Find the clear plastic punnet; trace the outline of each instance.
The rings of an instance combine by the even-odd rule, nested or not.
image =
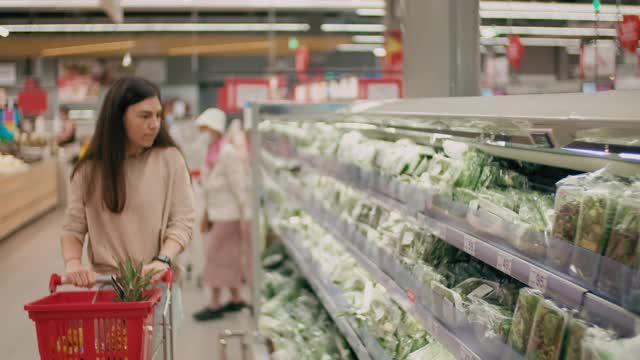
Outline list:
[[[544,300],[538,304],[533,325],[529,339],[526,355],[526,359],[531,360],[555,360],[560,357],[565,329],[569,318],[567,311],[559,307],[549,300]]]

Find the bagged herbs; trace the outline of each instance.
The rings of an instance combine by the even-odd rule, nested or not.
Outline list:
[[[512,320],[513,314],[510,309],[490,303],[477,297],[470,297],[471,303],[468,310],[468,319],[473,326],[479,339],[497,340],[502,343],[506,342],[512,325]]]

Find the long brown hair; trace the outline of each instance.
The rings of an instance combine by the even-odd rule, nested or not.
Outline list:
[[[126,149],[127,137],[124,122],[125,113],[129,107],[149,98],[156,97],[160,100],[161,96],[159,88],[148,80],[138,77],[123,77],[114,83],[107,93],[99,114],[94,134],[84,157],[75,165],[71,178],[84,166],[89,166],[86,173],[88,178],[85,196],[89,196],[95,182],[95,177],[99,174],[102,180],[102,194],[103,202],[111,212],[119,213],[123,211],[126,201],[126,187],[124,169],[124,163],[126,159]],[[162,119],[160,129],[152,147],[164,148],[177,146],[169,133],[164,119]]]

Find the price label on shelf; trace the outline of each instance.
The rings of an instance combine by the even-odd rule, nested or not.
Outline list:
[[[511,275],[511,271],[512,267],[513,257],[510,255],[501,251],[498,252],[497,261],[497,269],[508,275]]]
[[[544,292],[547,290],[548,282],[548,275],[540,270],[536,268],[531,268],[529,275],[529,280],[528,284],[530,287],[538,289]]]
[[[439,233],[435,234],[441,238],[441,239],[445,239],[447,238],[447,234],[448,228],[446,225],[439,223],[438,223],[436,227],[436,231]]]
[[[436,321],[434,319],[433,324],[433,328],[432,335],[437,339],[441,338],[440,337],[440,324]]]
[[[455,318],[454,306],[452,302],[447,298],[445,298],[447,297],[443,298],[442,307],[443,316],[445,321],[449,324],[454,324]]]
[[[478,360],[479,358],[465,347],[465,346],[461,344],[460,346],[459,353],[459,359],[462,360]]]
[[[475,257],[476,253],[476,245],[477,241],[473,238],[465,234],[464,239],[464,251],[471,255],[471,256]]]
[[[416,301],[417,297],[415,291],[412,289],[406,289],[405,292],[408,299],[412,304],[416,304]]]

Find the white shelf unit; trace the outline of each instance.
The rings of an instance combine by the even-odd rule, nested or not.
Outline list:
[[[619,92],[593,95],[581,94],[523,96],[483,99],[477,98],[397,100],[384,102],[362,102],[343,107],[339,104],[305,106],[288,104],[255,105],[252,111],[254,122],[254,174],[262,162],[260,155],[263,147],[274,155],[301,163],[370,195],[372,199],[406,215],[408,221],[436,230],[439,237],[483,262],[526,284],[543,290],[545,295],[558,300],[567,307],[587,313],[593,321],[602,326],[612,326],[625,336],[636,335],[640,322],[638,316],[590,291],[585,285],[547,265],[502,245],[439,210],[433,203],[433,194],[421,194],[417,197],[407,196],[417,190],[399,183],[394,178],[329,159],[298,152],[294,144],[281,137],[267,138],[257,132],[261,121],[320,121],[394,136],[432,141],[435,134],[466,143],[496,156],[581,171],[593,171],[607,165],[619,176],[640,174],[640,143],[617,143],[617,138],[621,136],[640,138],[640,92]],[[360,238],[327,209],[320,208],[302,194],[302,189],[296,189],[294,184],[286,183],[286,188],[298,198],[302,207],[332,233],[377,280],[386,287],[392,297],[414,316],[454,354],[461,358],[476,358],[474,341],[462,331],[458,332],[430,307],[434,304],[428,301],[413,303],[407,295],[408,288],[417,282],[396,265],[377,255],[365,238]],[[599,151],[587,151],[570,147],[576,144],[584,146],[585,140],[580,138],[599,132],[600,137],[588,144]],[[449,122],[458,124],[466,120],[480,125],[462,130],[453,126],[441,126]],[[546,139],[542,145],[535,139],[539,134]],[[432,126],[436,121],[441,127]]]

